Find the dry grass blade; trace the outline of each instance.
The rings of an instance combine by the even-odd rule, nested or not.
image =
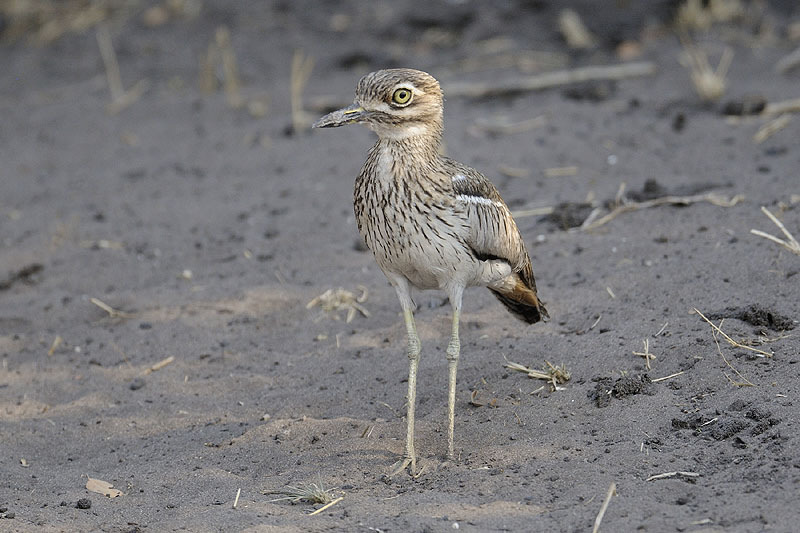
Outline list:
[[[265,491],[264,494],[279,494],[285,496],[271,500],[271,502],[283,501],[287,500],[293,503],[304,502],[315,504],[328,504],[334,500],[333,493],[337,488],[325,488],[319,480],[317,483],[309,483],[305,485],[291,486],[287,486],[283,489],[269,491]]]
[[[605,215],[599,218],[590,215],[578,229],[585,231],[593,230],[604,225],[623,213],[665,205],[688,205],[701,202],[707,202],[713,205],[723,207],[731,207],[736,205],[744,199],[742,195],[737,195],[731,198],[727,198],[713,193],[706,193],[692,196],[667,196],[640,202],[627,202],[623,199],[623,203],[615,208]]]
[[[571,373],[566,369],[565,365],[557,366],[553,365],[549,361],[545,361],[546,367],[543,371],[536,370],[525,366],[521,364],[507,361],[506,368],[525,373],[532,379],[541,379],[549,382],[552,390],[554,391],[559,389],[558,385],[566,383],[571,377]]]
[[[175,356],[170,356],[166,358],[152,365],[152,366],[145,370],[144,374],[146,375],[160,370],[172,363],[175,359]]]
[[[552,206],[547,206],[545,207],[533,208],[525,210],[514,211],[512,215],[514,219],[532,216],[542,216],[552,214],[556,209]]]
[[[140,80],[129,90],[125,90],[122,83],[119,66],[108,26],[103,24],[97,28],[96,37],[106,72],[106,76],[111,96],[111,101],[106,107],[106,111],[110,114],[116,114],[129,106],[139,100],[149,87],[149,82],[146,80]]]
[[[656,378],[651,380],[651,383],[655,383],[663,381],[668,380],[681,375],[685,373],[685,371],[679,371],[679,372],[668,375],[660,378]]]
[[[645,481],[650,481],[675,477],[695,478],[700,477],[700,474],[698,473],[683,471],[675,471],[649,476]]]
[[[719,354],[725,363],[742,381],[735,381],[726,374],[724,374],[729,381],[735,386],[739,387],[750,386],[756,386],[746,378],[735,368],[731,364],[724,355],[719,344],[716,331],[712,331],[712,336],[716,346]]]
[[[789,232],[781,221],[777,219],[774,214],[769,211],[766,207],[762,206],[761,210],[782,232],[786,236],[786,240],[781,239],[770,234],[755,229],[751,229],[750,233],[767,239],[784,247],[793,253],[800,255],[800,242]]]
[[[232,507],[234,509],[236,509],[238,505],[239,500],[241,493],[241,488],[238,488]]]
[[[656,356],[649,351],[649,339],[645,338],[643,342],[644,347],[643,352],[638,352],[634,351],[633,354],[639,356],[644,357],[646,363],[646,367],[649,371],[651,368],[650,361],[656,359]]]
[[[47,356],[52,356],[55,352],[58,347],[62,344],[63,340],[63,339],[60,335],[56,335],[47,353],[49,355]]]
[[[762,115],[778,115],[786,113],[793,113],[800,112],[800,97],[792,99],[768,103],[762,112]]]
[[[344,496],[340,496],[326,504],[322,507],[308,514],[310,515],[307,516],[313,516],[323,512],[324,511],[343,500]]]
[[[346,322],[350,323],[359,311],[365,318],[370,316],[369,312],[362,304],[368,299],[368,290],[363,286],[358,286],[361,294],[357,296],[353,293],[343,288],[329,289],[309,302],[305,308],[309,309],[319,304],[324,311],[331,313],[341,309],[347,311]],[[339,316],[333,313],[333,317],[338,320]]]
[[[12,40],[25,36],[34,44],[47,45],[67,34],[81,34],[118,14],[125,18],[131,3],[124,0],[0,0],[0,16],[4,23],[3,37]]]
[[[705,321],[712,327],[715,332],[720,334],[728,343],[735,347],[744,349],[755,353],[757,357],[766,357],[771,358],[773,354],[750,346],[744,345],[734,340],[729,336],[718,326],[712,322],[701,312],[696,308],[693,310]]]
[[[112,101],[119,100],[124,95],[124,90],[121,79],[120,71],[108,26],[102,25],[97,29],[96,36],[102,59],[105,67],[107,80]]]
[[[93,297],[89,301],[93,304],[100,308],[108,314],[110,318],[122,318],[124,319],[133,318],[137,315],[129,313],[113,308],[104,302],[98,299]]]
[[[603,503],[594,522],[592,533],[598,533],[602,520],[612,498],[616,493],[616,483],[612,481],[611,485],[610,485]]]
[[[575,49],[587,49],[595,46],[596,40],[586,27],[578,13],[571,9],[562,9],[558,16],[558,22],[559,30],[562,34],[569,47]]]
[[[291,113],[294,132],[299,132],[307,128],[310,122],[303,107],[302,94],[311,74],[314,64],[314,59],[307,55],[301,50],[295,50],[292,60],[291,66],[290,85]]]
[[[703,100],[713,102],[719,100],[724,94],[727,88],[726,76],[733,57],[733,51],[730,47],[725,48],[716,69],[712,68],[704,51],[689,43],[684,39],[684,47],[691,79],[696,92]]]
[[[215,40],[220,57],[224,79],[224,90],[228,104],[231,108],[238,109],[243,105],[244,101],[241,95],[241,84],[238,72],[238,67],[235,52],[233,48],[229,29],[225,26],[221,26],[216,31],[215,36]]]
[[[753,141],[757,144],[761,144],[773,135],[787,127],[791,120],[791,115],[787,114],[782,114],[760,127],[753,137]]]

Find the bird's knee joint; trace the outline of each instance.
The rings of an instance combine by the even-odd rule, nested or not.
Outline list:
[[[421,349],[421,344],[417,341],[415,342],[410,340],[408,344],[407,351],[408,358],[412,360],[418,360],[420,355]]]
[[[448,345],[446,352],[446,357],[448,361],[457,361],[459,357],[460,351],[460,343],[451,341]]]

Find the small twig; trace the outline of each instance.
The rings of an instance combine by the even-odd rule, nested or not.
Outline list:
[[[721,357],[725,363],[742,381],[738,382],[730,378],[727,374],[723,372],[725,376],[733,385],[738,387],[749,386],[756,386],[746,378],[735,368],[732,365],[724,355],[719,344],[717,337],[717,333],[714,331],[712,331],[712,337],[715,343],[718,352]]]
[[[170,364],[175,360],[175,356],[170,356],[166,358],[152,365],[152,366],[145,370],[144,374],[146,375],[159,370]]]
[[[224,90],[228,104],[232,108],[237,109],[241,107],[244,102],[240,92],[241,83],[239,78],[238,69],[235,52],[231,43],[230,30],[225,26],[221,26],[216,30],[215,37],[216,44],[219,51],[224,79]]]
[[[652,475],[645,480],[650,481],[669,478],[674,477],[678,477],[695,478],[700,477],[699,473],[690,472],[682,471],[674,471],[660,474]]]
[[[716,101],[724,94],[727,87],[726,76],[733,57],[733,51],[729,46],[724,49],[716,70],[711,67],[705,52],[690,43],[686,39],[682,39],[685,52],[689,62],[690,76],[697,94],[705,101]]]
[[[650,361],[656,359],[656,356],[649,352],[649,339],[643,339],[644,351],[642,352],[635,352],[637,351],[631,352],[635,355],[644,357],[646,362],[646,367],[649,371],[651,368]]]
[[[237,507],[241,492],[241,488],[238,488],[235,499],[233,503],[233,509],[236,509]]]
[[[139,80],[130,90],[126,91],[123,86],[121,79],[120,70],[110,33],[107,25],[104,24],[99,26],[96,33],[96,37],[105,69],[108,86],[111,97],[111,101],[106,107],[106,111],[110,114],[116,114],[138,100],[146,91],[149,87],[147,80]]]
[[[774,119],[760,127],[758,131],[753,135],[753,140],[756,144],[760,144],[779,131],[785,128],[790,122],[792,117],[787,113],[778,116]]]
[[[345,322],[350,323],[359,311],[365,317],[369,317],[371,313],[362,305],[367,299],[369,294],[366,287],[359,285],[358,287],[361,292],[358,296],[351,292],[342,288],[332,289],[328,289],[322,294],[309,301],[306,307],[308,309],[318,305],[325,311],[330,313],[342,309],[347,311]],[[334,314],[332,316],[338,320],[338,315]]]
[[[107,81],[112,101],[116,101],[122,98],[125,92],[122,84],[119,66],[113,46],[110,32],[107,25],[103,24],[98,27],[96,33],[96,37],[106,72]]]
[[[781,239],[770,234],[755,229],[751,229],[750,233],[765,238],[778,244],[786,248],[793,253],[800,255],[800,243],[786,228],[782,222],[775,217],[766,207],[762,206],[761,210],[782,232],[786,236],[786,240]]]
[[[60,335],[56,335],[56,336],[53,341],[50,348],[47,353],[48,356],[52,356],[55,352],[56,349],[60,346],[63,341],[63,339]]]
[[[655,335],[652,336],[657,337],[663,333],[666,329],[669,323],[668,322],[668,321],[664,323],[664,324],[660,329]]]
[[[143,79],[137,82],[129,90],[124,92],[121,97],[114,100],[106,105],[106,110],[109,114],[113,115],[118,113],[140,99],[143,94],[149,89],[150,85],[149,80]]]
[[[545,177],[549,178],[556,177],[564,177],[573,176],[577,174],[579,170],[578,166],[574,166],[558,167],[545,168],[544,173]]]
[[[786,113],[800,112],[800,98],[791,99],[777,102],[768,103],[761,114],[764,115],[778,115]]]
[[[587,49],[595,46],[596,40],[586,27],[578,13],[571,9],[562,9],[558,16],[558,23],[559,29],[569,47],[575,49]]]
[[[545,207],[533,208],[525,210],[514,211],[512,215],[515,219],[532,216],[542,216],[551,214],[554,212],[555,208],[551,206],[547,206]]]
[[[527,374],[529,378],[536,379],[541,379],[549,382],[553,391],[559,390],[558,384],[566,383],[571,377],[570,372],[566,369],[565,365],[556,366],[548,361],[544,361],[547,367],[544,372],[530,368],[518,363],[511,362],[506,359],[506,363],[505,367],[517,371],[522,372]]]
[[[771,358],[773,354],[758,349],[753,347],[747,346],[735,341],[730,337],[719,327],[712,322],[696,308],[693,310],[705,321],[730,344],[736,347],[755,352],[757,357],[766,357]]]
[[[310,513],[308,516],[312,516],[320,513],[327,509],[343,500],[344,496],[341,496],[331,501],[322,507]]]
[[[303,91],[310,77],[314,64],[314,60],[310,56],[306,56],[304,52],[298,49],[294,53],[292,58],[290,78],[290,93],[292,124],[294,132],[300,132],[308,126],[308,119],[305,111],[303,107],[302,96]]]
[[[707,193],[690,196],[667,196],[640,202],[633,202],[623,203],[605,215],[599,218],[594,218],[590,215],[578,229],[584,231],[590,231],[604,225],[623,213],[659,206],[664,205],[688,205],[700,202],[708,202],[714,205],[722,207],[733,207],[745,198],[741,195],[737,195],[729,199],[713,193]]]
[[[616,494],[616,483],[612,481],[611,485],[610,485],[603,503],[595,519],[593,528],[592,533],[597,533],[599,530],[601,522],[608,507],[612,497]]]
[[[108,314],[110,318],[131,318],[135,317],[135,314],[125,312],[113,308],[104,302],[96,298],[92,297],[89,301],[95,305],[100,308]]]
[[[679,371],[679,372],[665,376],[660,378],[656,378],[651,380],[651,383],[655,383],[663,381],[682,375],[686,371]]]
[[[445,87],[445,94],[450,97],[461,96],[475,98],[512,94],[522,92],[546,89],[568,84],[596,80],[616,80],[634,77],[653,75],[657,69],[653,62],[637,62],[617,65],[581,67],[569,70],[563,70],[509,80],[494,82],[473,82],[451,83]]]

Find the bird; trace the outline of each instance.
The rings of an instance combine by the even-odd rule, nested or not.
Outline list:
[[[355,181],[354,192],[354,212],[360,235],[397,294],[405,321],[409,367],[406,403],[406,436],[404,454],[392,467],[391,476],[408,469],[415,476],[416,466],[414,431],[417,375],[421,346],[415,323],[412,290],[442,290],[447,294],[452,310],[452,326],[446,356],[448,363],[448,446],[446,461],[454,460],[454,427],[457,367],[460,354],[459,325],[464,289],[473,286],[486,286],[513,315],[529,325],[550,318],[538,296],[531,261],[522,237],[508,207],[491,181],[475,169],[442,155],[443,131],[443,92],[438,81],[427,72],[406,68],[380,70],[367,74],[357,84],[353,104],[324,115],[313,124],[312,128],[330,128],[353,124],[366,124],[378,137]]]

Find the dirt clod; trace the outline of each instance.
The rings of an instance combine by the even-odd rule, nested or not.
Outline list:
[[[594,378],[597,383],[594,389],[588,392],[588,396],[595,401],[596,407],[605,407],[609,405],[611,397],[621,399],[632,395],[653,393],[651,379],[645,374],[641,375],[625,376],[617,379],[613,384],[611,378]]]
[[[91,499],[87,498],[82,498],[78,500],[76,504],[76,508],[81,509],[90,509],[92,505]]]
[[[594,207],[589,203],[582,203],[564,202],[557,205],[554,209],[552,213],[544,217],[545,221],[556,226],[556,228],[565,231],[572,228],[580,227],[592,211]]]
[[[711,437],[716,440],[725,440],[735,435],[751,425],[746,421],[739,418],[730,418],[726,419],[720,418],[712,427],[710,433]]]
[[[708,318],[714,320],[729,318],[737,319],[757,327],[765,327],[775,331],[785,331],[794,329],[796,325],[792,319],[778,312],[758,304],[750,304],[752,305],[741,307],[729,307],[725,309],[708,315]]]

